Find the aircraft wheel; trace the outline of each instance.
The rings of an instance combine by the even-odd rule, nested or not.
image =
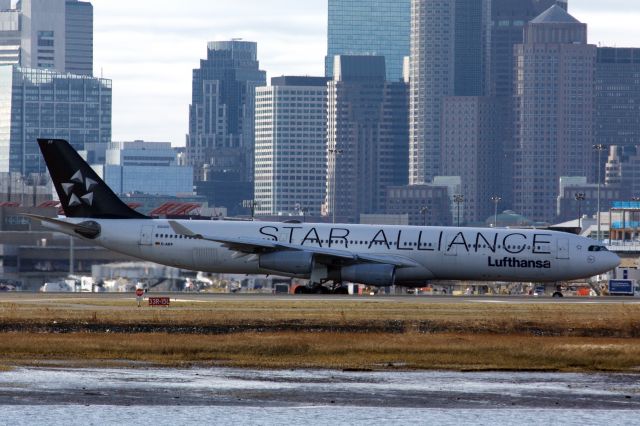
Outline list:
[[[560,292],[554,292],[552,296],[554,298],[560,298],[564,297],[562,293]]]
[[[348,295],[349,294],[348,289],[347,287],[341,286],[333,290],[333,294],[346,295]]]
[[[319,285],[315,287],[314,286],[313,292],[317,294],[329,294],[330,292],[330,290],[324,286],[323,285]]]
[[[294,293],[295,294],[308,294],[309,291],[308,290],[306,286],[299,286],[295,288]]]

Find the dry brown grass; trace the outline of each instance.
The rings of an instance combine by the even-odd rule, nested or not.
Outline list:
[[[21,333],[1,334],[0,351],[5,363],[28,364],[54,360],[89,361],[120,360],[141,361],[170,366],[182,366],[195,364],[261,368],[333,368],[378,369],[394,368],[411,369],[486,370],[603,371],[637,371],[640,367],[640,339],[605,339],[477,335],[459,335],[447,334],[427,335],[414,333],[390,334],[315,333],[311,334],[289,333],[243,333],[228,335],[111,334],[76,333],[60,335]]]
[[[550,304],[418,303],[406,299],[396,302],[338,300],[320,301],[298,300],[229,300],[173,303],[171,308],[136,308],[133,299],[107,299],[98,297],[87,299],[62,298],[56,299],[35,297],[0,302],[0,358],[5,365],[38,363],[59,360],[107,365],[121,361],[142,361],[162,365],[202,364],[264,368],[373,368],[484,370],[622,371],[637,371],[640,367],[640,306],[636,304]]]
[[[0,326],[23,325],[32,326],[53,324],[142,326],[166,325],[170,326],[236,328],[241,330],[282,325],[284,330],[316,326],[353,331],[357,328],[375,330],[388,329],[391,325],[398,331],[416,330],[424,332],[441,332],[446,331],[508,334],[513,333],[615,337],[640,337],[640,304],[507,304],[461,303],[455,304],[361,301],[286,301],[229,301],[173,303],[172,308],[136,308],[133,300],[96,299],[74,299],[47,303],[23,302],[0,303]]]

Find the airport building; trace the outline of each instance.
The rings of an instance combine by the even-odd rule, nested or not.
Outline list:
[[[301,214],[319,216],[325,197],[326,182],[327,94],[327,77],[301,77],[288,76],[273,78],[270,86],[256,88],[255,136],[255,164],[254,197],[257,215]]]
[[[25,68],[14,65],[0,65],[0,122],[4,124],[0,128],[0,172],[18,172],[25,176],[34,173],[44,173],[46,169],[36,139],[40,137],[52,137],[66,139],[76,149],[81,151],[88,142],[107,143],[111,141],[112,89],[111,80],[81,75],[66,74],[50,70]]]
[[[328,85],[327,167],[327,182],[326,213],[331,216],[347,217],[352,222],[358,221],[360,214],[384,213],[386,203],[386,187],[407,184],[408,135],[407,122],[407,85],[402,82],[386,82],[385,59],[381,56],[335,56],[334,78]]]
[[[90,2],[74,0],[22,0],[18,1],[0,0],[0,64],[14,64],[26,68],[41,68],[80,75],[93,75],[93,8]]]
[[[555,204],[560,176],[590,176],[591,157],[592,147],[595,141],[593,128],[595,104],[594,82],[596,46],[587,44],[587,25],[581,23],[556,4],[526,25],[523,44],[516,45],[515,114],[514,210],[536,221],[551,221],[556,215]]]
[[[334,56],[339,55],[376,55],[385,57],[386,65],[386,81],[401,81],[403,77],[403,58],[409,55],[410,35],[410,16],[411,0],[328,0],[328,48],[325,60],[325,76],[333,78],[334,74]]]
[[[30,206],[35,207],[52,200],[52,196],[53,188],[48,173],[41,174],[37,173],[33,173],[29,175],[23,175],[18,172],[0,172],[0,206]]]

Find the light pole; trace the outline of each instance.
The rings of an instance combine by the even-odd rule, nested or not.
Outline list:
[[[581,204],[585,199],[585,193],[580,192],[576,193],[575,193],[574,197],[578,204],[578,226],[581,233]]]
[[[499,202],[503,199],[499,196],[495,195],[490,198],[490,199],[494,204],[494,228],[497,227],[497,222],[498,206]]]
[[[336,199],[337,199],[336,194],[336,188],[337,160],[337,156],[343,153],[343,150],[337,149],[328,149],[328,153],[333,156],[333,165],[332,188],[331,204],[332,218],[332,223],[335,223]]]
[[[464,202],[464,196],[462,195],[457,194],[453,196],[454,202],[456,203],[457,207],[457,227],[460,227],[460,204]]]
[[[636,240],[638,235],[637,224],[637,220],[632,220],[633,226],[635,231],[633,237],[634,242]],[[637,208],[637,205],[640,201],[640,197],[632,197],[632,201],[635,203],[634,208]],[[636,219],[637,217],[637,212],[633,212],[632,215],[632,219]]]
[[[598,159],[597,168],[598,172],[597,185],[597,240],[601,242],[601,229],[600,210],[601,178],[601,153],[607,148],[602,144],[597,144],[592,146],[598,153]]]
[[[425,206],[420,209],[420,212],[423,216],[423,226],[427,226],[427,216],[428,208]]]

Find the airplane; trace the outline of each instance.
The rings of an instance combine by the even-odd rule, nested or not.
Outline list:
[[[38,143],[66,216],[54,218],[25,214],[49,228],[133,257],[183,269],[215,273],[270,274],[309,279],[309,286],[301,292],[328,292],[327,283],[332,283],[332,292],[345,294],[344,281],[379,287],[391,286],[420,287],[433,280],[507,281],[522,282],[558,282],[595,276],[617,267],[621,261],[601,243],[576,235],[546,230],[526,229],[407,226],[208,220],[179,220],[150,218],[132,209],[122,202],[67,141],[56,139],[38,139]]]

